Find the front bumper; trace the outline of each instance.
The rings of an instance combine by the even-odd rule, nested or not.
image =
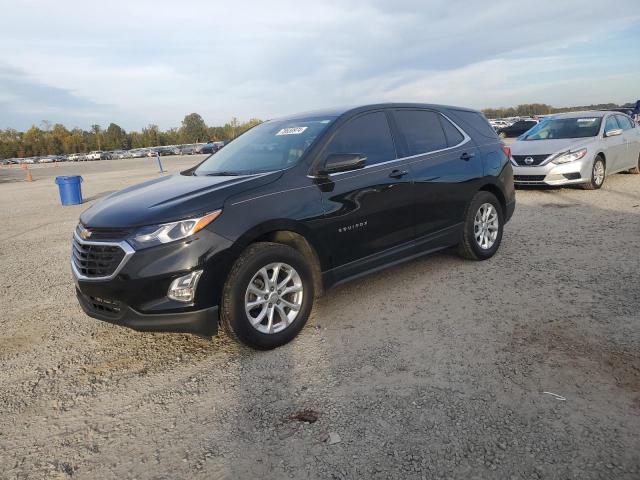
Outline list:
[[[210,336],[216,334],[218,329],[218,308],[222,289],[233,259],[230,241],[204,228],[195,236],[187,239],[131,252],[124,259],[112,275],[99,278],[89,278],[79,273],[72,260],[72,268],[78,301],[87,315],[100,320],[142,331],[182,332]],[[174,280],[194,270],[202,270],[193,301],[188,303],[170,299],[167,295],[169,287]]]
[[[556,186],[585,183],[591,181],[592,158],[584,158],[576,161],[558,165],[551,163],[541,166],[513,166],[514,182],[517,185],[543,185]]]
[[[93,318],[139,331],[158,332],[189,333],[206,336],[212,336],[217,334],[218,326],[218,306],[198,310],[173,313],[158,313],[150,314],[140,313],[122,302],[102,299],[84,294],[77,288],[76,293],[80,305],[86,314]]]

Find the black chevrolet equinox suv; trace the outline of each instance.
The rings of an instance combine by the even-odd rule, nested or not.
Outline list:
[[[295,338],[307,320],[315,298],[331,286],[393,264],[456,245],[463,257],[481,261],[494,255],[500,245],[504,226],[516,208],[510,153],[481,113],[464,108],[422,104],[379,104],[354,108],[319,111],[267,121],[247,131],[198,165],[179,174],[154,179],[109,195],[83,212],[74,235],[71,264],[80,305],[91,317],[143,331],[189,332],[207,336],[216,334],[219,322],[229,335],[255,348],[269,350]]]

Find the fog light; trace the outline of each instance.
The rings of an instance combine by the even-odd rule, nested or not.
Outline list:
[[[202,270],[197,270],[176,279],[170,285],[167,296],[171,299],[182,302],[192,302],[195,296],[195,293],[198,281],[202,273]]]

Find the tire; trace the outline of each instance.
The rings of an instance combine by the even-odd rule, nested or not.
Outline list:
[[[594,160],[591,171],[591,176],[590,181],[581,186],[586,190],[596,190],[601,188],[606,178],[606,164],[603,157],[599,154]],[[602,165],[602,179],[598,182],[596,171],[599,164]]]
[[[629,170],[630,173],[635,174],[640,174],[640,153],[639,155],[637,165]]]
[[[251,245],[241,254],[234,264],[223,288],[220,313],[220,323],[222,328],[230,337],[255,349],[266,350],[275,348],[291,341],[300,331],[308,320],[314,300],[314,286],[311,268],[303,256],[295,249],[286,245],[268,242],[260,242]],[[281,285],[290,273],[292,279],[280,290],[269,284],[275,275]],[[247,310],[245,304],[255,304],[255,308]],[[280,297],[278,292],[292,291]],[[297,310],[289,306],[297,306]],[[270,314],[272,319],[269,324]]]
[[[504,219],[504,213],[501,205],[496,196],[489,192],[483,191],[479,191],[475,195],[467,207],[465,214],[463,237],[458,247],[458,253],[464,258],[472,260],[485,260],[491,258],[497,251],[500,245],[503,233]],[[488,217],[483,217],[484,212],[489,212]],[[481,221],[477,226],[476,217]],[[492,226],[497,227],[496,231],[491,229]],[[482,233],[486,231],[486,236]],[[495,236],[491,233],[495,232]]]

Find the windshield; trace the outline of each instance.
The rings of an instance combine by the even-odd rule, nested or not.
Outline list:
[[[303,118],[287,120],[276,120],[263,123],[251,129],[234,140],[204,161],[195,171],[194,175],[212,175],[219,174],[236,175],[263,172],[284,169],[297,163],[300,158],[313,142],[331,123],[337,117],[330,117]]]
[[[530,130],[523,139],[525,140],[537,140],[562,139],[592,137],[597,136],[600,128],[602,117],[581,117],[579,118],[568,118],[548,119],[543,121]]]

